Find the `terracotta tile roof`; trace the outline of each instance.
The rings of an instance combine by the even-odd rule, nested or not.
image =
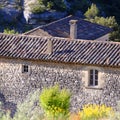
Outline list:
[[[53,37],[40,37],[21,35],[12,35],[0,34],[0,56],[3,57],[17,58],[24,59],[29,59],[38,60],[51,61],[69,63],[88,64],[92,65],[111,66],[116,67],[120,67],[120,43],[114,42],[108,42],[94,41],[76,40],[72,40],[70,41],[69,39]],[[53,50],[52,54],[46,54],[47,46],[47,41],[50,40],[51,40],[53,45]]]
[[[25,33],[26,35],[30,35],[45,36],[50,36],[57,37],[70,38],[70,28],[69,21],[72,20],[78,20],[77,24],[78,28],[77,33],[78,34],[77,39],[92,40],[94,40],[105,35],[106,34],[110,33],[113,30],[107,27],[103,26],[93,23],[87,21],[79,18],[78,17],[70,16],[69,16],[65,18],[59,20],[46,25],[41,26]]]

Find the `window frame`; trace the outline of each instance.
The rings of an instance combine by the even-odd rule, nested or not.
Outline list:
[[[84,84],[85,89],[95,89],[102,90],[103,86],[104,86],[104,82],[105,82],[103,78],[104,74],[104,68],[100,67],[92,66],[85,66],[82,71],[82,81]],[[94,69],[98,71],[98,85],[93,86],[89,84],[90,74],[90,70],[93,70]]]
[[[99,71],[95,69],[90,69],[89,72],[89,86],[95,87],[93,86],[98,86],[99,82],[98,79],[99,75],[98,77],[99,74]],[[96,77],[97,74],[97,79]],[[92,75],[92,79],[91,77]],[[91,72],[92,72],[92,73],[91,74]],[[97,73],[96,74],[96,72],[97,72]],[[96,84],[96,82],[97,82],[97,83]],[[91,85],[91,83],[92,83],[92,84]]]
[[[25,74],[29,73],[29,66],[27,64],[23,64],[22,67],[22,73],[27,73]]]

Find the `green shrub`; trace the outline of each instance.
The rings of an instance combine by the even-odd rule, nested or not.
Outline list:
[[[66,6],[64,2],[64,0],[38,0],[40,4],[43,3],[46,7],[48,9],[53,9],[59,11],[65,11],[66,10]]]
[[[56,118],[61,116],[65,116],[68,115],[69,111],[70,103],[70,94],[68,90],[64,89],[61,90],[58,86],[54,86],[49,88],[43,89],[43,90],[40,96],[40,104],[43,109],[44,109],[45,113],[48,117],[52,117]]]
[[[17,108],[17,110],[13,118],[10,117],[10,111],[9,111],[5,113],[0,108],[0,120],[48,120],[48,117],[44,116],[44,112],[42,110],[39,105],[39,100],[40,92],[38,89],[37,91],[30,93],[22,103],[18,103]],[[62,90],[58,89],[60,88],[56,86],[52,88],[51,89],[51,90],[50,89],[51,88],[47,89],[46,90],[47,93],[46,92],[43,96],[41,93],[41,97],[44,96],[42,100],[44,101],[46,100],[45,96],[49,96],[47,95],[52,96],[48,98],[52,99],[48,101],[53,103],[51,103],[50,104],[51,108],[48,110],[52,110],[53,111],[49,112],[50,114],[55,115],[53,116],[52,115],[49,120],[67,120],[68,118],[67,114],[69,113],[69,104],[70,104],[69,100],[70,96],[69,92],[64,89]],[[58,118],[54,118],[54,117],[56,115],[60,115],[58,116],[56,117]],[[48,92],[47,92],[49,89],[50,91]],[[43,104],[45,103],[47,102],[43,102]],[[44,89],[43,91],[46,91]],[[53,95],[53,98],[50,98],[52,97]],[[54,104],[54,101],[56,103]],[[55,105],[56,105],[57,106],[53,106]],[[45,93],[43,92],[41,92],[43,93]],[[50,95],[49,94],[50,92]]]
[[[96,15],[97,17],[99,13],[99,10],[95,4],[92,4],[90,8],[88,8],[88,10],[84,13],[86,14],[84,14],[87,19],[94,19]]]
[[[42,4],[36,3],[32,3],[28,6],[30,6],[31,10],[32,13],[36,13],[35,14],[44,12],[46,9],[46,7]]]
[[[9,28],[5,28],[7,29],[4,29],[4,33],[9,34],[17,34],[19,33],[14,30],[10,30]]]
[[[45,11],[46,10],[51,10],[64,11],[66,10],[66,5],[64,4],[64,0],[38,0],[38,2],[37,3],[33,3],[29,5],[31,9],[31,12],[36,13],[41,13]]]

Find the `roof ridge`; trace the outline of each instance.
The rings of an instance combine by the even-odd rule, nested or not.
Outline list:
[[[103,41],[91,40],[78,39],[71,40],[70,38],[66,38],[56,37],[51,37],[54,38],[58,38],[71,41],[83,41],[88,42],[92,42],[96,43],[94,42],[99,43],[109,43],[116,44],[120,44],[120,42],[108,41]],[[31,36],[32,36],[32,35],[31,34]]]
[[[98,43],[102,43],[115,44],[120,44],[120,42],[108,41],[102,41],[90,40],[76,39],[65,38],[59,37],[45,36],[39,36],[31,35],[17,34],[12,34],[0,33],[0,35],[13,36],[17,36],[21,37],[24,36],[22,37],[36,38],[41,38],[48,39],[46,38],[51,39],[55,39],[56,38],[58,40],[65,40],[71,42],[71,41],[74,42],[72,41],[79,42],[84,41],[85,42]]]
[[[39,26],[31,30],[24,33],[22,34],[27,34],[32,32],[43,27],[45,27],[54,23],[58,22],[67,18],[71,17],[73,15],[68,15],[70,16],[67,16],[58,20],[48,23],[49,24]]]

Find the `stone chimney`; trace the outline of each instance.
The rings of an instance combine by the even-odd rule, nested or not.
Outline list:
[[[50,54],[48,55],[52,54],[53,49],[52,45],[52,41],[51,40],[47,40],[47,47],[46,54]]]
[[[73,39],[77,39],[77,20],[71,20],[69,21],[70,27],[70,38]]]

